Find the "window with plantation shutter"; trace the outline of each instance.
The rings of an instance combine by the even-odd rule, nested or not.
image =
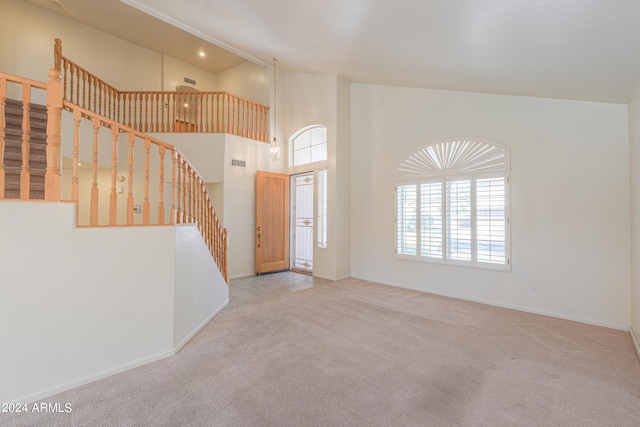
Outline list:
[[[417,255],[417,198],[416,185],[407,185],[398,188],[397,195],[398,210],[397,223],[397,253],[403,255]]]
[[[509,180],[509,155],[507,146],[480,139],[443,141],[429,145],[404,159],[398,166],[396,176],[397,180],[396,253],[401,258],[505,270],[510,271],[508,198]]]

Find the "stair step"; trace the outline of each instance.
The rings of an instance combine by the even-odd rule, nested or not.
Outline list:
[[[22,102],[18,100],[7,99],[5,105],[5,150],[4,154],[5,176],[5,198],[20,199],[20,179],[22,168],[22,154],[23,134],[22,130],[23,110]],[[47,111],[46,106],[31,103],[29,111],[30,122],[29,137],[30,199],[44,199],[44,186],[46,167],[46,139]]]

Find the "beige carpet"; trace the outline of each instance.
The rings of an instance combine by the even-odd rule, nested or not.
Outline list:
[[[29,414],[22,416],[0,414],[0,425],[25,425],[114,426],[118,425],[193,426],[640,426],[640,366],[633,350],[628,333],[472,303],[351,279],[347,279],[223,311],[177,356],[90,384],[45,400],[72,404],[71,414]]]

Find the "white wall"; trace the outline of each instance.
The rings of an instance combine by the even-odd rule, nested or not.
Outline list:
[[[440,294],[500,305],[617,328],[628,328],[630,318],[629,299],[630,244],[628,140],[626,106],[620,105],[353,84],[352,89],[352,217],[352,276]],[[402,158],[429,143],[450,137],[481,137],[511,146],[511,192],[512,272],[508,273],[399,260],[394,257],[395,209],[394,176],[397,164]],[[530,292],[532,286],[538,287],[537,295]]]
[[[176,86],[187,86],[202,91],[216,91],[216,76],[215,74],[166,55],[162,55],[163,69],[163,86],[161,90],[168,91],[176,91]],[[195,85],[185,82],[185,77],[196,81]]]
[[[215,264],[203,243],[192,237],[200,232],[193,226],[138,227],[74,229],[74,205],[70,203],[20,202],[0,202],[0,267],[2,274],[0,299],[0,402],[29,401],[45,397],[82,384],[171,355],[228,301],[228,289],[220,275],[207,275]]]
[[[640,81],[639,81],[632,101],[629,106],[629,116],[630,182],[631,226],[631,292],[630,296],[631,326],[636,338],[636,343],[640,337]]]
[[[169,144],[176,146],[185,157],[189,160],[207,183],[218,183],[224,181],[225,154],[225,134],[195,134],[173,133],[154,133],[153,136],[158,139]]]
[[[197,227],[189,225],[180,225],[175,227],[175,266],[173,347],[176,350],[180,349],[221,310],[229,303],[229,289],[221,273],[211,255]]]
[[[225,151],[224,206],[224,226],[228,228],[229,248],[228,256],[229,260],[228,273],[230,278],[235,278],[254,275],[256,271],[255,264],[255,189],[256,171],[277,172],[281,162],[272,162],[269,156],[269,144],[231,135],[225,135],[226,139]],[[245,160],[246,168],[230,166],[231,159]]]
[[[161,86],[161,55],[71,20],[51,13],[22,1],[3,1],[0,16],[0,71],[46,82],[48,70],[53,67],[53,50],[55,38],[61,38],[63,47],[63,55],[90,71],[120,90],[159,90]]]
[[[300,74],[287,73],[286,78],[286,124],[285,129],[287,140],[300,129],[312,125],[323,125],[327,127],[328,158],[326,163],[328,184],[327,248],[318,248],[314,245],[314,257],[313,276],[336,280],[350,275],[350,198],[349,177],[350,127],[350,82],[336,76],[312,74]],[[313,170],[313,165],[290,168],[290,173],[299,173],[305,170]]]
[[[272,72],[270,68],[263,67],[249,62],[244,62],[228,70],[216,73],[216,90],[229,92],[239,96],[259,103],[265,105],[269,105],[271,97]]]

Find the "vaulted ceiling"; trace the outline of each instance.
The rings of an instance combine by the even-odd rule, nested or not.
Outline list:
[[[281,69],[291,72],[337,74],[355,82],[619,103],[629,102],[640,75],[640,0],[395,0],[272,0],[58,0],[57,12],[128,40],[171,55],[170,51],[193,52],[198,43],[238,61],[248,60],[267,65],[277,56]],[[51,9],[51,0],[25,0]],[[211,60],[221,67],[224,60]],[[143,17],[143,24],[132,22]],[[99,15],[91,20],[86,15]]]

